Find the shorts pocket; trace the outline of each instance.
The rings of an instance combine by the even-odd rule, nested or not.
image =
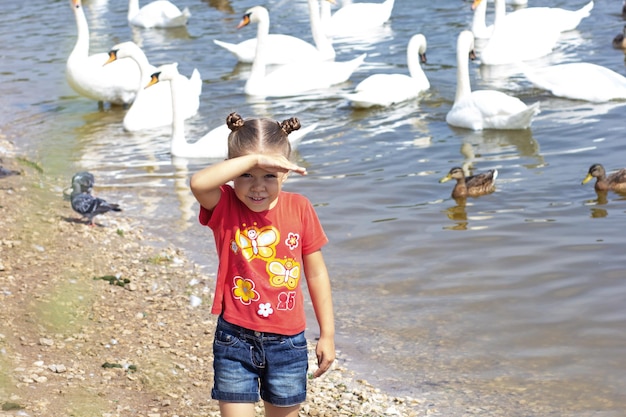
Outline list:
[[[218,329],[216,332],[214,342],[215,344],[220,346],[229,347],[233,346],[238,342],[238,338],[235,336],[227,332]]]
[[[306,349],[308,348],[307,343],[307,341],[304,335],[304,332],[289,337],[288,340],[291,347],[295,349]]]

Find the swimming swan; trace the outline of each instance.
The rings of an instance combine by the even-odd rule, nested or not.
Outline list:
[[[329,38],[323,33],[320,20],[320,11],[319,0],[308,0],[310,24],[315,46],[299,38],[293,36],[281,34],[269,34],[266,38],[266,63],[269,65],[279,65],[303,61],[317,61],[334,60],[336,53]],[[247,63],[252,63],[256,54],[257,42],[257,38],[251,38],[237,44],[229,43],[214,39],[214,43],[232,53],[240,62]],[[325,3],[332,0],[321,0]]]
[[[410,75],[400,74],[374,74],[366,78],[357,85],[353,93],[344,96],[351,101],[352,106],[356,108],[367,108],[375,106],[388,106],[415,98],[422,92],[430,88],[430,84],[419,62],[426,62],[426,55],[427,43],[424,34],[417,34],[412,36],[408,43],[407,52],[407,62]]]
[[[150,64],[143,50],[133,42],[128,41],[115,45],[109,53],[109,60],[107,64],[119,60],[133,59],[139,67],[141,72],[141,80],[136,87],[138,95],[128,110],[123,120],[124,129],[131,132],[171,125],[173,119],[171,101],[171,92],[167,85],[163,84],[150,89],[144,88],[150,80],[151,74],[155,72],[156,68]],[[179,74],[181,90],[179,104],[182,106],[178,110],[184,119],[194,116],[198,112],[202,83],[198,70],[194,69],[190,79]]]
[[[539,113],[539,103],[528,106],[517,98],[495,90],[485,90],[471,91],[469,72],[468,57],[473,55],[474,39],[472,32],[466,29],[459,34],[457,42],[457,83],[456,94],[453,106],[446,116],[446,122],[453,126],[475,130],[491,129],[512,130],[529,128],[535,115]]]
[[[151,75],[151,79],[145,88],[154,88],[157,83],[169,81],[169,86],[172,98],[171,106],[173,115],[172,126],[170,151],[172,156],[184,158],[226,158],[228,151],[227,141],[230,130],[225,123],[212,130],[195,142],[186,142],[184,120],[178,110],[180,107],[180,87],[181,75],[178,73],[177,64],[166,64],[157,68],[155,73]],[[291,133],[289,137],[292,147],[295,148],[302,138],[316,128],[318,124],[314,123],[307,127],[298,130]]]
[[[505,22],[505,26],[509,27],[514,26],[521,36],[530,29],[549,27],[560,32],[564,32],[574,30],[584,18],[588,17],[595,4],[592,0],[584,6],[577,10],[569,10],[553,7],[531,7],[519,9],[507,14],[504,7],[498,7],[496,0],[496,11],[493,25],[486,26],[486,18],[487,0],[474,0],[472,7],[474,10],[474,14],[472,22],[472,31],[476,38],[486,38],[490,37],[496,24],[495,22],[501,21]]]
[[[134,100],[140,79],[140,69],[133,61],[122,61],[109,65],[104,66],[108,59],[108,54],[104,52],[89,56],[89,33],[88,24],[82,7],[81,0],[71,0],[70,3],[74,12],[77,28],[77,41],[67,60],[66,67],[66,79],[71,88],[79,94],[83,96],[101,103],[107,102],[118,105],[127,105]]]
[[[321,16],[324,33],[328,36],[333,37],[349,36],[365,32],[365,31],[383,26],[390,19],[394,4],[394,0],[386,0],[381,3],[360,2],[347,4],[342,7],[332,15],[331,6],[329,2],[323,2],[321,6]]]
[[[333,85],[347,81],[352,74],[364,61],[366,53],[352,60],[343,62],[331,61],[318,61],[294,63],[281,66],[271,72],[266,73],[266,40],[269,33],[269,15],[267,9],[261,6],[256,6],[247,10],[239,26],[245,26],[251,23],[257,23],[257,50],[250,74],[244,89],[245,93],[252,96],[265,97],[281,97],[292,96],[314,90],[325,89]],[[286,54],[291,51],[282,51]]]
[[[581,62],[583,63],[570,63],[555,65],[539,69],[535,69],[522,65],[524,75],[537,87],[549,91],[555,96],[578,100],[594,102],[604,102],[612,100],[626,99],[626,77],[608,68],[595,64]]]
[[[140,8],[139,5],[139,0],[129,0],[127,18],[130,25],[145,28],[168,28],[185,26],[188,20],[191,15],[187,7],[182,11],[176,6],[168,0],[157,0],[147,4]]]

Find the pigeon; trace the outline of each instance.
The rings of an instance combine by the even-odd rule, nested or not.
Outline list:
[[[13,175],[21,175],[21,172],[14,170],[8,169],[1,166],[0,167],[0,178],[1,178]]]
[[[118,204],[113,203],[109,203],[103,199],[96,197],[91,194],[91,189],[93,185],[94,181],[93,175],[86,173],[77,173],[72,180],[72,192],[70,196],[71,204],[73,210],[88,220],[88,224],[93,226],[95,216],[106,213],[110,211],[122,211]]]
[[[79,184],[81,192],[86,192],[91,193],[92,190],[95,183],[94,175],[87,171],[83,171],[75,174],[72,178],[72,191],[75,184]]]

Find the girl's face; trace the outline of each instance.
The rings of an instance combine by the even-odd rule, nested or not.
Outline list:
[[[236,196],[251,210],[255,212],[261,212],[272,208],[276,205],[279,193],[281,192],[283,183],[287,177],[287,174],[282,172],[272,172],[259,168],[254,168],[249,171],[234,179],[234,188]]]

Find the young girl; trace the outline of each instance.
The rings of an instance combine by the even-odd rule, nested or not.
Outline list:
[[[211,396],[219,401],[221,416],[255,417],[254,403],[263,398],[266,417],[297,417],[301,403],[305,400],[307,376],[307,344],[304,337],[305,321],[301,277],[305,277],[320,330],[320,336],[316,348],[318,368],[313,375],[318,377],[328,370],[335,358],[333,309],[329,276],[320,249],[328,241],[311,203],[302,195],[281,191],[290,170],[306,176],[306,169],[289,161],[290,152],[289,133],[300,128],[298,118],[292,118],[281,123],[267,119],[244,120],[234,112],[226,118],[230,129],[228,159],[205,168],[191,177],[191,190],[201,206],[198,220],[213,230],[219,261],[215,298],[212,313],[219,314],[214,343],[214,385]]]

